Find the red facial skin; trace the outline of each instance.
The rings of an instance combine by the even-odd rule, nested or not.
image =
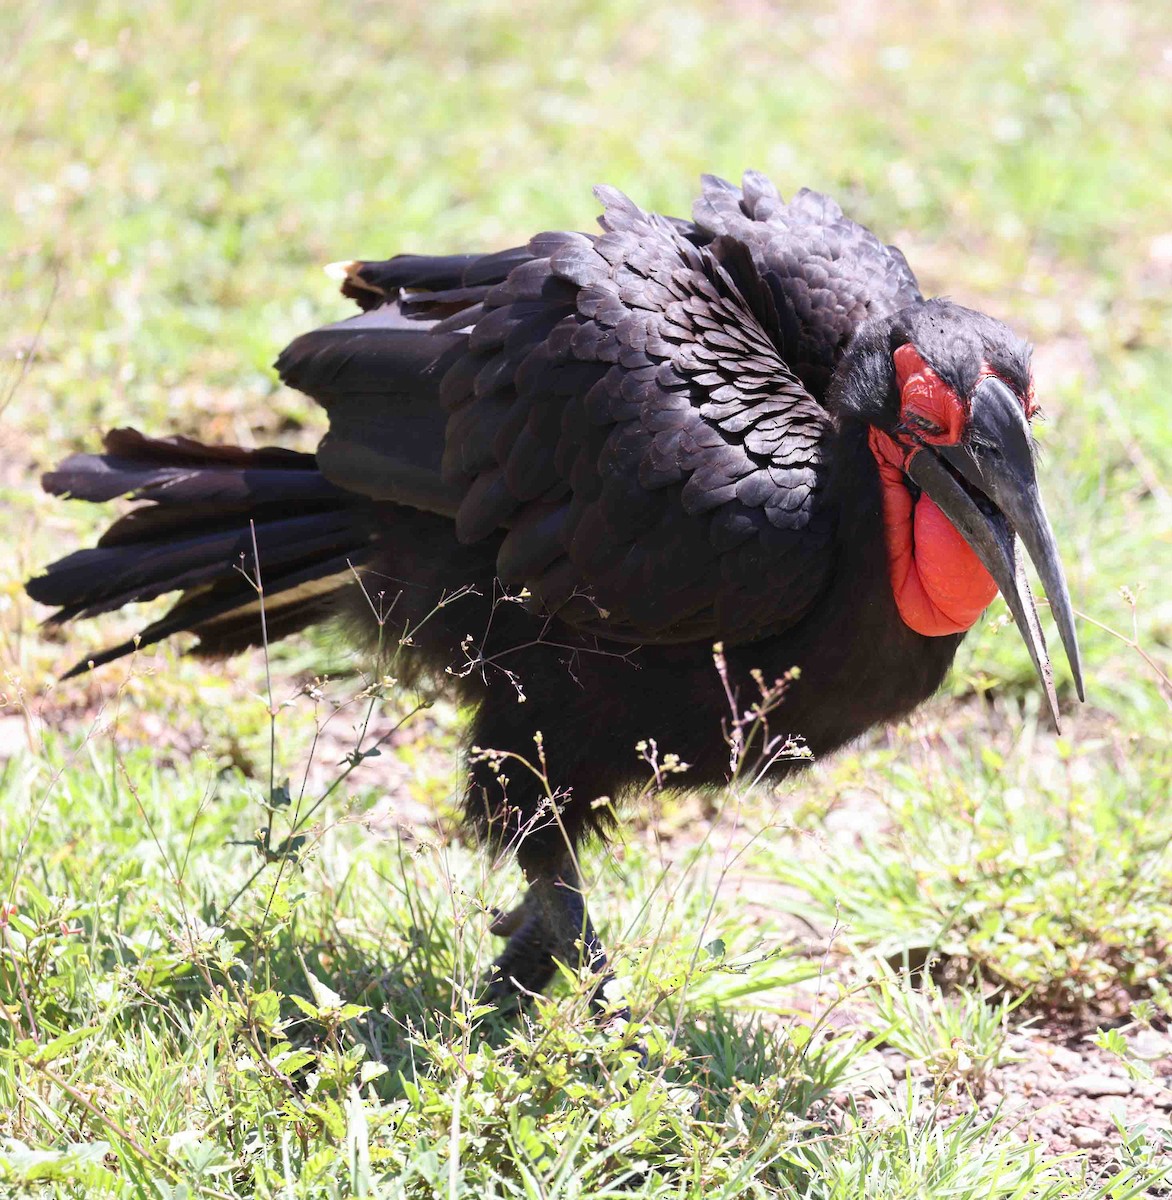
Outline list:
[[[914,499],[906,481],[905,468],[920,448],[915,440],[899,441],[873,427],[868,435],[880,472],[885,533],[893,591],[902,620],[911,628],[926,637],[966,632],[995,596],[998,588],[969,545],[933,501],[925,493]],[[893,354],[900,391],[902,420],[919,441],[934,445],[955,445],[960,441],[969,415],[959,397],[924,361],[911,343],[899,347]],[[1033,415],[1032,395],[1026,402],[1027,417]]]

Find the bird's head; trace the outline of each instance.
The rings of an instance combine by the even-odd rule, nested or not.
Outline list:
[[[932,300],[868,322],[852,341],[835,376],[829,403],[835,412],[864,423],[884,487],[884,518],[897,600],[905,622],[924,633],[949,633],[967,629],[997,587],[1007,602],[1045,688],[1057,724],[1057,708],[1049,661],[1019,547],[1023,544],[1045,587],[1081,700],[1084,692],[1072,611],[1062,566],[1038,490],[1030,425],[1034,412],[1029,347],[999,321],[946,301]]]

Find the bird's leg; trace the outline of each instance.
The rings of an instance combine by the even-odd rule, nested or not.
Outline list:
[[[525,1005],[531,994],[541,992],[548,983],[555,969],[550,947],[551,940],[545,929],[544,915],[537,903],[535,893],[530,889],[517,907],[497,917],[489,928],[492,933],[507,939],[505,948],[494,962],[487,979],[486,999],[504,1010]]]
[[[530,888],[543,915],[544,924],[551,941],[551,950],[554,957],[572,967],[584,966],[594,973],[605,972],[607,968],[605,951],[590,919],[577,870],[568,860],[554,878],[542,875],[532,880]]]
[[[493,921],[492,931],[509,939],[504,950],[494,963],[489,978],[488,997],[500,1004],[508,1000],[523,1004],[530,994],[543,990],[555,973],[555,959],[573,967],[584,965],[600,976],[591,996],[594,1007],[602,1008],[601,987],[610,978],[605,953],[587,912],[578,872],[568,855],[552,869],[547,861],[539,868],[532,864],[526,872],[530,885],[520,905]]]

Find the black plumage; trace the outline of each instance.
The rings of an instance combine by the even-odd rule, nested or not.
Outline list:
[[[326,614],[347,612],[352,627],[370,626],[370,597],[394,591],[417,671],[455,687],[476,708],[471,743],[532,759],[539,731],[559,807],[556,820],[543,786],[475,756],[469,767],[467,813],[493,846],[514,845],[532,887],[522,908],[498,924],[509,937],[494,991],[540,989],[578,940],[598,966],[602,953],[577,891],[574,847],[613,809],[598,797],[618,797],[642,776],[635,745],[646,738],[692,764],[687,782],[718,785],[727,777],[729,698],[712,662],[715,641],[723,642],[731,682],[746,707],[756,695],[756,671],[767,683],[799,667],[774,720],[818,756],[913,708],[940,685],[961,633],[924,636],[901,618],[884,531],[882,483],[872,439],[877,430],[908,450],[906,469],[928,444],[912,439],[902,413],[893,352],[910,344],[957,393],[957,403],[975,404],[983,380],[996,376],[1012,403],[1028,406],[1028,350],[1000,323],[940,301],[924,301],[903,256],[842,214],[832,200],[807,190],[786,203],[761,175],[746,174],[742,188],[707,177],[691,222],[645,213],[615,189],[599,188],[601,233],[542,232],[526,246],[486,255],[404,256],[345,265],[343,288],[364,314],[298,338],[278,358],[281,378],[322,403],[331,425],[315,457],[109,434],[105,455],[75,457],[44,478],[49,490],[98,501],[122,494],[149,502],[116,522],[96,549],[70,555],[27,586],[35,599],[61,606],[52,620],[106,611],[128,601],[183,588],[177,605],[143,633],[145,642],[184,628],[200,635],[199,651],[224,654],[257,642],[254,543],[264,578],[270,637],[291,633]],[[979,439],[942,451],[933,488],[1006,591],[998,546],[1015,533],[982,494]]]

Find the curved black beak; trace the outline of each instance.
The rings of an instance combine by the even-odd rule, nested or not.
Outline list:
[[[974,391],[966,443],[956,446],[925,446],[908,463],[908,475],[935,502],[972,547],[1005,598],[1046,691],[1056,729],[1060,720],[1050,664],[1035,605],[1026,579],[1020,543],[1024,544],[1044,587],[1054,615],[1080,700],[1086,699],[1071,605],[1063,570],[1037,486],[1028,424],[1020,401],[1000,379],[986,377]],[[960,482],[959,475],[981,494],[975,500]]]

